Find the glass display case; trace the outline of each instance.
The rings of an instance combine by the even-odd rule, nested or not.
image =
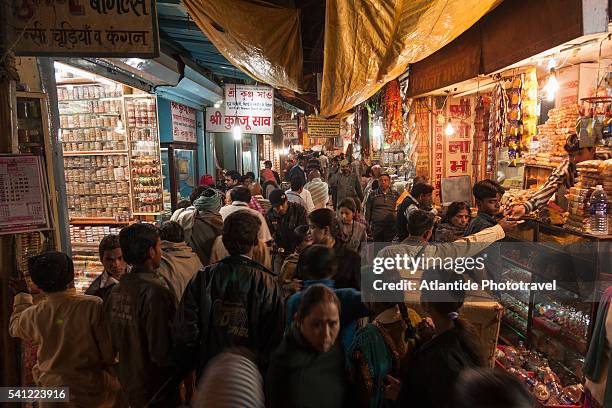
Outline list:
[[[132,208],[134,215],[158,215],[163,212],[163,201],[162,174],[157,117],[157,106],[155,96],[147,95],[136,95],[125,98],[125,105],[127,121],[127,130],[129,142],[130,166],[131,170]]]
[[[546,360],[564,385],[579,383],[582,377],[584,361],[593,327],[598,301],[602,293],[609,285],[605,275],[610,272],[610,255],[612,240],[573,232],[535,221],[529,221],[508,236],[505,240],[516,243],[504,246],[502,280],[541,283],[555,282],[556,289],[551,291],[532,291],[528,290],[502,293],[500,300],[505,309],[500,332],[500,343],[517,346],[526,345],[537,359]]]
[[[162,153],[162,160],[164,195],[164,207],[165,211],[173,211],[177,209],[180,202],[184,200],[189,200],[190,195],[195,187],[197,187],[199,179],[198,170],[198,161],[197,146],[192,144],[184,143],[170,143],[163,144]]]

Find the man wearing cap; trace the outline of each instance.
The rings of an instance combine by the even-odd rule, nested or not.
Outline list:
[[[295,228],[301,225],[307,225],[307,215],[304,207],[295,203],[289,202],[285,193],[281,189],[276,189],[270,193],[268,198],[272,208],[267,211],[265,218],[274,242],[274,254],[273,265],[274,273],[278,275],[284,260],[288,255],[294,252],[297,244],[297,238],[295,235]]]
[[[336,193],[334,199],[334,207],[337,208],[337,204],[346,198],[351,197],[356,197],[361,202],[363,199],[363,193],[360,181],[358,176],[351,172],[351,166],[347,160],[342,160],[340,163],[340,172],[333,176],[330,185],[335,188]]]
[[[544,185],[541,186],[528,201],[523,204],[514,206],[511,210],[511,218],[519,218],[528,213],[536,210],[546,205],[550,199],[559,189],[563,187],[567,189],[575,185],[577,174],[576,164],[589,160],[593,160],[595,156],[595,141],[581,133],[580,137],[574,133],[568,136],[566,143],[564,148],[568,154],[568,158],[563,161],[553,172]]]

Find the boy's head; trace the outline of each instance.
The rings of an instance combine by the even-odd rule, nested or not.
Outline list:
[[[155,226],[147,223],[137,223],[124,228],[120,232],[119,237],[123,256],[126,262],[133,266],[144,266],[150,269],[154,269],[158,268],[161,262],[162,251],[161,248],[161,241],[159,231]]]
[[[100,260],[107,274],[118,280],[119,280],[126,270],[127,266],[123,258],[122,252],[120,244],[119,236],[114,234],[108,234],[100,241],[99,248],[99,254]]]
[[[433,234],[433,229],[435,218],[433,214],[429,212],[421,210],[414,210],[409,214],[407,221],[407,230],[410,236],[422,238],[422,240],[426,242],[430,240],[430,239]]]
[[[410,195],[419,202],[421,208],[431,206],[433,199],[432,195],[434,190],[433,186],[425,183],[416,183],[411,190]]]
[[[248,203],[250,202],[252,197],[250,192],[248,188],[243,186],[236,186],[230,190],[230,197],[233,203],[234,202],[241,202]]]
[[[493,216],[498,214],[500,211],[500,206],[501,198],[504,193],[504,189],[495,180],[483,180],[474,184],[473,189],[473,194],[475,198],[478,210]]]
[[[167,221],[162,224],[160,231],[160,236],[161,240],[176,243],[184,242],[184,230],[182,226],[178,222],[172,221]]]
[[[304,184],[304,183],[301,177],[297,175],[296,175],[291,178],[291,190],[294,192],[298,192],[298,193],[302,191]]]
[[[303,276],[305,279],[314,280],[328,279],[333,277],[336,273],[337,269],[337,263],[334,250],[324,245],[320,245],[312,245],[304,249],[300,254],[297,267],[299,276]]]
[[[222,241],[229,254],[234,256],[241,255],[249,255],[254,247],[258,245],[258,233],[262,223],[258,217],[247,211],[236,211],[228,216],[224,221],[222,239]]]
[[[30,257],[28,260],[29,272],[33,282],[39,288],[46,293],[60,292],[67,289],[69,285],[74,279],[74,266],[71,258],[64,253],[55,251],[49,251],[36,256]]]

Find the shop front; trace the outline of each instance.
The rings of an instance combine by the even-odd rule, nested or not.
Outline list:
[[[503,293],[499,300],[503,308],[496,358],[496,366],[509,370],[524,381],[542,406],[579,406],[588,350],[603,333],[596,331],[596,320],[602,313],[600,301],[612,284],[610,257],[612,250],[612,140],[610,133],[612,94],[610,88],[612,48],[606,20],[602,23],[588,20],[589,14],[585,9],[582,22],[567,29],[570,17],[553,5],[506,2],[448,46],[411,67],[404,105],[406,138],[415,150],[404,150],[416,175],[430,182],[437,193],[436,200],[442,215],[450,202],[461,201],[475,207],[471,186],[487,178],[499,182],[505,191],[501,211],[513,218],[518,206],[528,203],[515,231],[509,233],[500,248],[501,282],[558,283],[555,291],[518,290]],[[578,175],[574,178],[557,178],[569,158],[565,146],[571,134],[576,134],[580,148],[590,147],[594,157],[574,163]],[[529,14],[543,11],[540,6],[562,19],[546,30]],[[384,137],[391,140],[392,121],[384,111],[389,104],[384,101],[374,119],[384,123]],[[509,40],[510,35],[516,47],[512,56],[502,55],[491,42]],[[512,33],[496,28],[522,17],[524,30]],[[594,200],[607,209],[607,215],[595,212]],[[554,192],[539,201],[545,184]],[[607,194],[607,203],[602,203],[597,188]],[[528,33],[538,33],[539,43],[534,44]],[[382,149],[384,154],[395,155],[393,151]]]

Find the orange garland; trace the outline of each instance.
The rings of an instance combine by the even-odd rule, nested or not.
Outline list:
[[[386,85],[384,97],[383,112],[387,130],[385,142],[391,144],[395,141],[402,143],[404,138],[403,131],[402,106],[399,84],[397,80],[393,80]]]

